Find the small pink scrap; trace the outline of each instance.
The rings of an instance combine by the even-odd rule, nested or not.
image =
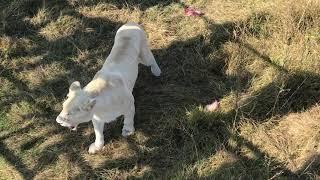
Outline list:
[[[218,110],[220,106],[220,102],[218,100],[214,100],[212,103],[205,106],[205,110],[209,112],[213,112]]]
[[[184,10],[186,16],[200,16],[205,14],[203,13],[202,12],[191,7],[185,7]]]

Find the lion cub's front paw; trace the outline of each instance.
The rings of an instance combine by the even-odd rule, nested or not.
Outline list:
[[[134,128],[133,130],[123,129],[122,130],[122,135],[123,137],[127,137],[133,134],[134,134]]]
[[[90,153],[88,154],[93,154],[97,153],[97,152],[102,150],[103,148],[103,144],[98,146],[96,145],[94,144],[96,143],[92,143],[89,148],[88,152]]]

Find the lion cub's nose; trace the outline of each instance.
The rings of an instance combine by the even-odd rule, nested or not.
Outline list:
[[[62,123],[63,122],[63,118],[61,118],[60,114],[56,119],[56,120],[58,123]]]
[[[62,123],[68,120],[65,118],[64,119],[64,115],[63,117],[61,114],[59,115],[58,116],[56,119],[57,122],[61,124]]]

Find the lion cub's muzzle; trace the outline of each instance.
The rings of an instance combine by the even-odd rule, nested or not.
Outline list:
[[[64,127],[68,127],[70,129],[75,131],[76,129],[77,131],[77,125],[72,125],[72,124],[67,121],[69,121],[68,119],[63,117],[60,115],[56,118],[56,120],[60,125]]]

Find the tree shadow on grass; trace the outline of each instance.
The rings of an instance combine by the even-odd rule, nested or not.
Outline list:
[[[0,142],[0,151],[3,158],[13,166],[14,166],[17,171],[21,174],[24,179],[29,179],[27,178],[32,177],[33,172],[26,166],[22,159],[9,149],[7,147],[3,142]]]
[[[141,70],[139,75],[145,78],[138,80],[134,92],[137,108],[136,116],[137,128],[150,135],[150,140],[146,143],[150,146],[159,148],[159,150],[150,154],[145,154],[138,158],[135,163],[147,164],[154,168],[146,176],[154,175],[156,177],[166,176],[170,177],[176,174],[171,169],[187,164],[191,165],[207,158],[209,154],[213,154],[220,146],[229,146],[227,141],[235,135],[237,143],[241,143],[259,156],[258,160],[250,159],[237,153],[239,149],[227,147],[227,151],[239,157],[241,162],[245,162],[244,172],[249,171],[246,177],[260,177],[262,172],[266,178],[273,174],[278,173],[283,177],[294,178],[304,178],[305,176],[292,172],[274,158],[270,158],[257,147],[248,141],[230,131],[233,126],[239,122],[240,118],[237,111],[241,112],[244,117],[262,121],[266,120],[273,116],[282,116],[292,112],[299,112],[310,108],[319,102],[320,92],[320,76],[310,72],[289,72],[284,68],[272,62],[270,57],[261,53],[248,44],[232,38],[232,33],[238,23],[215,24],[211,23],[210,28],[213,34],[208,45],[201,46],[203,44],[201,36],[182,42],[175,42],[165,49],[153,51],[161,67],[165,67],[161,79],[148,78],[149,74],[148,70]],[[254,93],[252,97],[243,102],[244,106],[224,114],[216,113],[211,115],[201,112],[188,119],[184,111],[173,110],[200,104],[206,104],[209,97],[224,97],[228,92],[235,91],[239,93],[247,91],[247,80],[251,78],[250,73],[246,72],[249,77],[243,78],[239,75],[232,76],[225,74],[224,69],[219,67],[225,67],[228,55],[222,56],[222,60],[217,59],[209,64],[202,64],[201,59],[209,57],[203,52],[211,52],[216,50],[227,41],[232,41],[245,48],[259,59],[284,74],[285,78],[281,81],[277,79]],[[194,49],[200,46],[203,50],[200,58]],[[215,84],[224,84],[223,91],[219,91],[219,87],[214,87]],[[157,157],[155,161],[148,161],[146,157]],[[271,168],[266,165],[270,160],[275,168]],[[215,73],[212,77],[205,73]],[[216,172],[223,171],[223,166]],[[197,90],[189,88],[198,86]],[[225,167],[231,168],[232,163]],[[210,82],[210,80],[220,82],[218,83]],[[146,123],[152,119],[153,123]],[[191,126],[187,121],[192,121]],[[151,95],[145,98],[145,94]],[[157,109],[148,108],[153,106]],[[202,74],[203,69],[207,70]],[[197,62],[192,62],[195,58]],[[283,88],[287,90],[282,92]],[[152,88],[148,88],[150,84]],[[168,160],[168,156],[172,158]]]
[[[227,65],[228,54],[220,52],[223,44],[230,41],[237,43],[245,47],[259,58],[286,73],[287,71],[271,61],[269,57],[260,53],[247,43],[240,42],[232,36],[237,22],[229,22],[221,24],[217,24],[207,20],[211,34],[209,42],[205,41],[202,35],[188,40],[175,42],[165,49],[152,50],[163,72],[161,78],[153,78],[149,68],[140,67],[140,72],[134,91],[136,102],[136,111],[135,122],[137,131],[146,135],[149,139],[142,145],[149,149],[156,149],[148,151],[138,146],[135,137],[128,138],[129,148],[136,153],[134,157],[105,160],[103,164],[97,168],[93,168],[83,156],[94,136],[84,136],[82,132],[72,133],[61,129],[53,120],[57,112],[53,106],[57,103],[62,101],[70,82],[81,74],[80,80],[85,85],[99,68],[73,61],[78,52],[86,49],[90,51],[96,49],[96,44],[111,44],[117,28],[121,23],[98,18],[88,18],[76,12],[73,7],[65,1],[61,1],[57,6],[67,10],[63,13],[81,19],[85,27],[93,28],[100,33],[94,34],[88,33],[78,30],[72,35],[52,41],[47,40],[39,35],[35,40],[40,45],[30,51],[33,56],[43,55],[43,60],[29,66],[19,69],[7,69],[1,66],[4,70],[0,75],[16,85],[22,94],[14,94],[13,101],[1,102],[1,106],[9,106],[12,102],[26,101],[34,105],[37,110],[35,115],[39,120],[32,124],[41,124],[44,129],[48,126],[54,126],[54,130],[26,142],[21,146],[22,151],[31,149],[42,142],[48,137],[62,132],[63,138],[59,142],[46,147],[37,155],[35,167],[31,169],[1,141],[1,153],[10,164],[14,165],[24,178],[29,179],[34,177],[45,169],[58,162],[59,155],[67,153],[68,161],[80,168],[81,172],[70,177],[79,178],[95,178],[103,176],[99,171],[116,169],[122,172],[130,172],[136,167],[150,166],[150,170],[140,175],[145,178],[173,177],[185,166],[191,166],[215,153],[221,147],[225,147],[230,152],[246,163],[243,167],[248,170],[258,167],[257,171],[248,172],[248,177],[259,177],[260,173],[269,171],[265,166],[267,154],[262,152],[250,142],[234,134],[229,129],[240,120],[235,108],[228,113],[214,113],[210,114],[197,110],[196,106],[207,104],[214,98],[221,98],[233,91],[240,93],[246,91],[248,87],[248,81],[253,75],[248,72],[246,77],[227,74],[224,69]],[[275,108],[270,115],[284,115],[292,111],[296,112],[309,108],[319,100],[319,76],[308,72],[297,72],[289,75],[285,82],[284,89],[291,89],[277,96],[279,88],[277,83],[272,83],[259,90],[253,98],[247,100],[247,105],[239,110],[250,118],[262,120],[268,119],[267,112],[262,112],[260,106]],[[40,66],[49,65],[59,62],[68,72],[42,82],[34,88],[30,88],[28,83],[16,78],[17,73],[25,69],[34,70]],[[23,28],[8,26],[4,32],[21,37],[34,36],[40,29],[23,20],[25,15],[14,20],[14,22],[24,24]],[[241,155],[237,147],[228,147],[228,142],[230,138],[246,146],[261,157],[257,160],[249,159]],[[106,140],[119,140],[121,123],[117,123],[105,134]],[[271,171],[280,172],[289,178],[298,176],[274,160],[278,168]],[[2,140],[7,139],[12,136],[26,133],[30,130],[31,126],[0,138]],[[217,177],[226,168],[232,167],[237,168],[237,164],[228,164],[217,170],[211,178]],[[107,46],[96,53],[104,56],[112,46]],[[142,4],[142,9],[155,5],[155,1],[146,2],[146,5]],[[37,5],[31,13],[35,13],[43,4],[34,1]],[[47,8],[57,8],[53,2],[46,4]],[[266,103],[263,99],[273,99],[278,96],[277,102],[271,101]],[[213,58],[209,57],[212,52],[219,54]],[[191,177],[199,178],[197,174],[192,174]],[[41,98],[52,99],[48,101],[42,101]],[[186,109],[193,111],[186,114]],[[118,131],[115,136],[112,131]],[[14,55],[21,56],[25,53]],[[129,1],[130,4],[137,1]],[[163,1],[165,4],[170,1]]]

